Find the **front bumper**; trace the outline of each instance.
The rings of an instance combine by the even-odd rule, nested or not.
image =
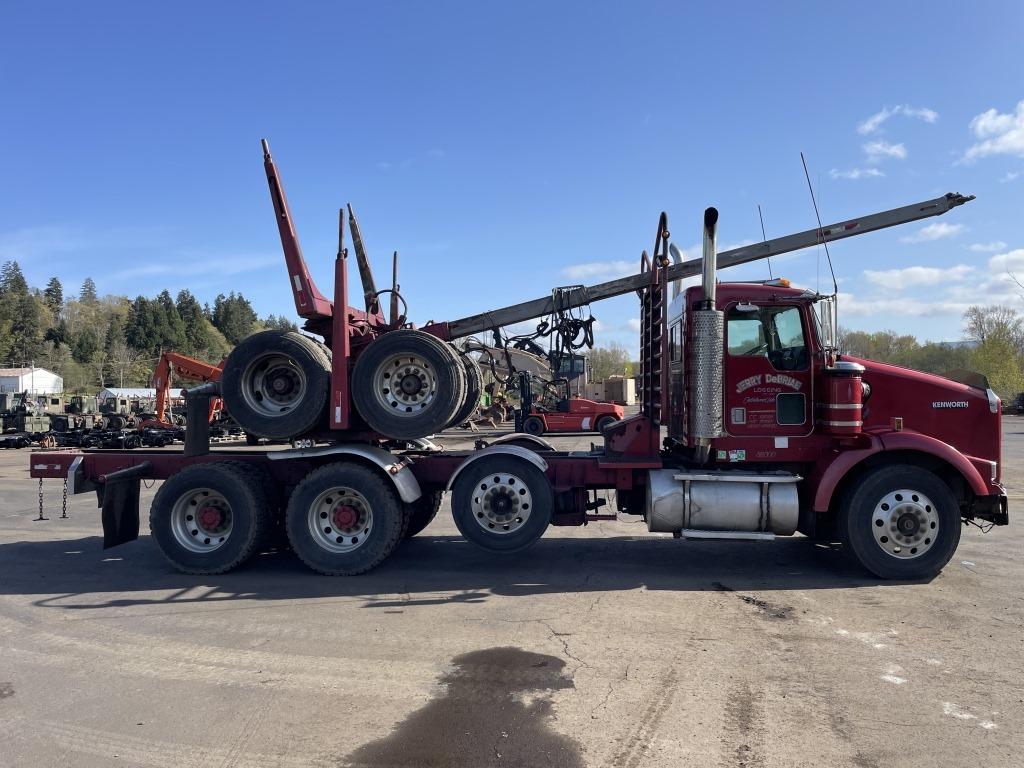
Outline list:
[[[1000,486],[1000,493],[984,496],[976,497],[969,510],[968,519],[979,518],[997,525],[1005,525],[1009,524],[1008,511],[1008,499],[1004,489]]]

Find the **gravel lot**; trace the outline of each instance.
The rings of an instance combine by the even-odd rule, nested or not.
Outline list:
[[[931,584],[878,583],[845,561],[841,553],[797,537],[772,543],[684,542],[647,534],[643,524],[628,518],[578,529],[552,528],[536,547],[506,562],[463,544],[445,513],[379,569],[360,578],[332,579],[314,575],[288,553],[265,553],[237,572],[218,577],[192,577],[172,572],[148,538],[104,553],[93,495],[70,498],[67,519],[60,519],[60,485],[46,487],[48,522],[35,522],[38,485],[27,476],[27,451],[0,451],[0,759],[1,766],[155,766],[159,768],[305,766],[861,766],[1019,766],[1024,743],[1023,531],[1016,524],[984,534],[967,528],[954,560]],[[1006,417],[1004,458],[1014,520],[1024,499],[1024,417]],[[562,447],[584,447],[593,437],[563,440]]]

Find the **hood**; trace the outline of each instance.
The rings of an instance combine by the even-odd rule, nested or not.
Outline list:
[[[870,395],[866,398],[863,416],[865,432],[891,430],[892,418],[903,418],[903,428],[932,436],[952,446],[965,455],[995,461],[999,460],[1001,428],[999,401],[987,386],[984,376],[967,372],[952,372],[958,380],[885,363],[843,355],[841,359],[862,364],[865,368],[863,379],[870,387]]]

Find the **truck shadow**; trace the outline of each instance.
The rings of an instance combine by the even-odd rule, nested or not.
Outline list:
[[[481,551],[455,535],[422,535],[402,544],[384,564],[366,575],[347,578],[322,577],[309,571],[290,551],[265,551],[234,572],[215,576],[190,576],[171,569],[147,535],[131,544],[104,552],[100,536],[58,541],[0,543],[0,595],[38,595],[37,606],[80,609],[237,600],[265,601],[328,598],[361,599],[365,609],[400,610],[419,605],[486,602],[491,596],[516,597],[565,592],[610,592],[640,589],[678,591],[763,591],[809,589],[842,589],[898,585],[877,580],[847,561],[838,547],[814,543],[801,537],[768,543],[679,541],[648,537],[547,537],[528,550],[505,558]]]

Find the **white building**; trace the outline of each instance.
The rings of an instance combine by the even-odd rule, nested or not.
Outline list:
[[[22,367],[20,368],[0,368],[0,392],[14,393],[28,391],[30,395],[36,395],[59,394],[63,393],[63,381],[62,377],[48,370],[37,367]]]

